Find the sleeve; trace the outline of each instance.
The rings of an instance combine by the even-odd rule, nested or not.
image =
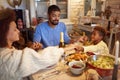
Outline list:
[[[41,42],[41,34],[40,25],[38,25],[35,30],[34,36],[33,39],[34,42]]]
[[[48,67],[49,66],[56,64],[59,60],[61,56],[64,52],[65,51],[61,48],[51,47],[47,47],[49,48],[45,48],[42,52],[41,50],[41,54],[39,54],[35,51],[31,49],[28,48],[24,49],[22,58],[20,66],[18,70],[18,73],[23,77],[29,76],[30,75],[42,69],[44,69]]]
[[[66,44],[67,42],[67,45],[70,41],[70,37],[68,35],[66,27],[64,23],[63,24],[64,28],[63,33],[64,31],[64,38]]]
[[[93,52],[97,53],[99,51],[99,47],[96,45],[92,45],[88,46],[84,46],[83,49],[84,47],[84,52]]]
[[[84,52],[94,52],[96,54],[109,54],[109,52],[108,48],[106,44],[102,42],[100,42],[100,43],[96,45],[84,46],[83,49],[84,47]]]

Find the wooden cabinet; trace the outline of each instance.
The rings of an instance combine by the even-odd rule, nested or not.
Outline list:
[[[70,0],[35,0],[35,4],[36,8],[37,17],[42,17],[46,19],[47,19],[47,10],[50,5],[54,4],[58,5],[61,10],[61,19],[68,19],[69,15],[69,6]]]
[[[85,4],[84,9],[84,15],[86,16],[89,11],[91,11],[91,16],[100,16],[102,8],[103,2],[98,0],[84,0],[84,6]]]
[[[56,4],[58,5],[61,10],[61,19],[66,19],[68,15],[67,16],[68,10],[68,0],[56,0]]]

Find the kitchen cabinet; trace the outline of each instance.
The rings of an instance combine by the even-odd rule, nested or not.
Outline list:
[[[69,12],[69,8],[70,0],[35,0],[36,11],[37,17],[42,17],[46,19],[47,19],[47,10],[50,5],[54,4],[58,5],[61,10],[61,14],[60,18],[63,19],[68,19],[70,14]]]
[[[84,15],[86,16],[89,11],[91,11],[91,16],[100,16],[101,15],[102,7],[103,4],[105,2],[101,0],[102,1],[98,0],[85,0],[84,3],[85,7],[84,5]]]
[[[61,10],[61,18],[63,19],[67,18],[68,14],[67,16],[68,10],[68,0],[56,0],[56,4],[58,5]]]

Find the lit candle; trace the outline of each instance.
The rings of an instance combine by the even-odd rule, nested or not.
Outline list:
[[[118,64],[118,60],[119,50],[119,41],[116,41],[116,45],[115,43],[116,47],[115,54],[115,64]]]

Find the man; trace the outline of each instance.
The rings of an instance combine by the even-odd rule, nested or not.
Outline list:
[[[60,39],[60,32],[63,32],[64,34],[64,40],[66,44],[69,43],[70,39],[67,33],[65,24],[61,22],[59,22],[60,16],[60,11],[59,7],[55,5],[51,5],[50,7],[49,5],[48,12],[48,21],[42,23],[37,26],[34,34],[34,39],[33,40],[34,42],[38,42],[42,43],[43,47],[44,48],[50,46],[55,46],[59,45]]]

